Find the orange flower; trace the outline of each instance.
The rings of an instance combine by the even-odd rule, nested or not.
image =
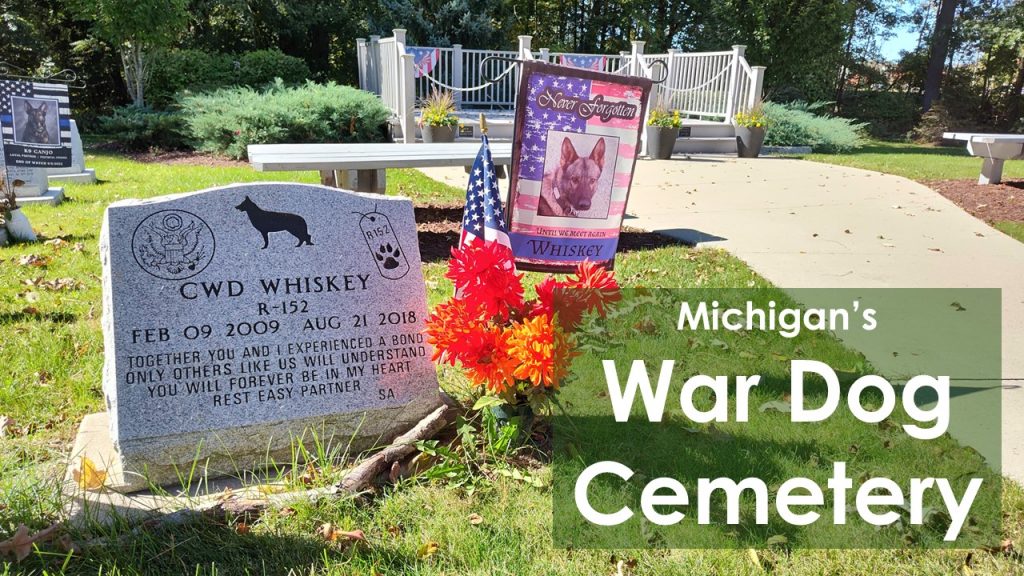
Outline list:
[[[434,348],[432,360],[436,362],[445,362],[454,365],[460,354],[459,346],[479,324],[476,312],[471,310],[464,300],[452,299],[437,306],[427,319],[425,331],[429,342]]]
[[[514,374],[516,378],[530,381],[533,386],[557,389],[568,370],[568,365],[573,355],[571,343],[566,333],[552,322],[551,315],[539,315],[532,318],[525,319],[520,323],[513,325],[510,330],[511,334],[508,340],[509,352],[516,364]]]

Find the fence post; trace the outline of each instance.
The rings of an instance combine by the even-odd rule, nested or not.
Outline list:
[[[681,87],[679,79],[680,71],[680,58],[675,57],[681,52],[679,49],[671,48],[667,50],[668,56],[668,61],[666,64],[666,79],[663,85],[669,88],[675,89]],[[668,92],[663,92],[663,98],[666,94],[669,102],[666,104],[671,108],[682,108],[681,104],[677,105],[675,101],[678,93]]]
[[[753,76],[748,104],[750,108],[754,107],[762,98],[763,86],[765,70],[765,66],[753,66],[751,68]]]
[[[745,45],[732,45],[733,52],[730,64],[730,68],[728,90],[726,108],[726,122],[732,124],[735,120],[735,115],[738,110],[737,100],[738,78],[740,71],[739,60],[744,56],[745,50]]]
[[[630,75],[637,76],[643,75],[645,68],[642,57],[644,52],[645,42],[635,40],[631,42],[630,69]],[[640,153],[645,154],[647,153],[646,116],[643,120],[643,125],[640,136]],[[650,114],[650,106],[648,106],[647,114]],[[653,91],[657,87],[653,87],[651,96],[653,96]]]
[[[631,57],[630,75],[641,76],[644,70],[642,58],[644,51],[645,41],[639,41],[635,40],[630,42],[632,46]]]
[[[368,90],[373,92],[379,96],[381,95],[381,78],[380,49],[379,45],[380,39],[380,35],[371,35],[368,48]]]
[[[367,40],[363,38],[356,38],[357,48],[357,60],[359,89],[367,90],[367,69],[368,65],[367,60],[368,55],[367,53],[368,49]]]
[[[399,58],[400,65],[399,69],[400,75],[399,90],[402,114],[399,120],[401,124],[404,143],[416,143],[415,106],[414,55],[402,53]]]
[[[533,58],[531,47],[532,41],[532,36],[528,35],[520,35],[518,37],[519,47],[518,45],[519,58],[527,60],[532,60]]]
[[[460,88],[463,86],[463,56],[461,44],[452,44],[451,75],[451,87]],[[455,90],[453,93],[456,107],[461,110],[462,100],[462,91]]]
[[[540,60],[544,62],[550,62],[550,53],[549,48],[539,48],[540,56]]]

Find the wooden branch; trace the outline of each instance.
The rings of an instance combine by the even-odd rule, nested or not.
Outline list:
[[[455,411],[447,405],[442,405],[422,420],[414,427],[394,440],[392,444],[365,460],[348,473],[337,486],[342,491],[351,493],[360,491],[371,483],[377,476],[390,469],[391,465],[412,454],[415,450],[415,443],[432,437],[450,423],[449,417]]]

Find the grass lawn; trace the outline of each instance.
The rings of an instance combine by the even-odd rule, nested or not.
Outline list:
[[[384,574],[453,575],[616,574],[611,557],[637,562],[626,574],[783,574],[804,575],[888,573],[913,574],[1006,574],[1024,571],[1015,556],[980,551],[862,550],[626,550],[562,550],[551,547],[551,467],[540,465],[527,471],[535,483],[498,475],[472,493],[425,481],[406,481],[372,498],[325,498],[315,503],[303,501],[275,508],[250,525],[204,521],[157,530],[118,526],[98,532],[71,532],[77,543],[102,536],[80,556],[71,557],[46,546],[20,564],[0,565],[0,575],[27,573],[116,574]],[[60,517],[61,501],[55,486],[82,415],[102,410],[101,375],[103,348],[100,320],[100,267],[97,244],[104,206],[117,199],[148,197],[237,182],[260,180],[317,181],[313,173],[259,174],[246,167],[208,167],[138,163],[108,154],[89,154],[88,161],[103,181],[97,186],[67,185],[69,200],[57,208],[33,207],[24,210],[47,243],[0,248],[0,400],[0,415],[15,420],[7,435],[0,434],[0,542],[11,536],[20,522],[39,530]],[[620,254],[616,270],[621,284],[631,287],[768,287],[767,283],[740,261],[722,251],[674,246]],[[432,182],[415,171],[388,171],[389,193],[403,192],[419,202],[460,199],[463,192]],[[1024,494],[1018,484],[1003,482],[1004,536],[1018,541],[1024,531]],[[368,544],[347,547],[325,541],[316,531],[327,521],[342,530],[364,530]],[[429,301],[432,306],[452,293],[441,262],[425,265]],[[859,356],[826,336],[818,336],[809,344],[844,365]],[[779,338],[748,353],[785,353],[795,345]],[[441,371],[442,386],[458,393],[463,379],[457,369]],[[313,484],[327,486],[338,480],[343,470],[325,465]],[[303,484],[290,474],[282,479],[295,487]],[[469,521],[471,514],[480,515],[482,522]],[[529,273],[530,283],[542,276]],[[805,440],[815,442],[813,430]]]
[[[1016,239],[1019,241],[1024,242],[1024,222],[1004,221],[993,224],[995,228]]]
[[[905,143],[882,142],[878,141],[852,152],[839,154],[808,154],[799,157],[808,160],[872,170],[904,177],[915,180],[976,179],[980,172],[982,160],[967,153],[965,146],[942,147]],[[1011,161],[1005,164],[1003,175],[1004,179],[1017,179],[1024,178],[1024,163]]]

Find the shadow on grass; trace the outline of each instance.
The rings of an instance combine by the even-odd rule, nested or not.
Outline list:
[[[363,563],[372,564],[389,573],[409,573],[417,567],[416,557],[384,542],[375,542],[372,548],[356,542],[325,542],[316,532],[316,525],[310,528],[309,535],[253,533],[240,520],[227,522],[212,518],[203,518],[190,523],[179,525],[152,525],[144,531],[132,530],[122,534],[121,529],[113,530],[92,541],[88,556],[60,573],[77,574],[115,573],[172,574],[249,574],[288,573],[305,574],[330,572],[332,567]],[[38,554],[35,558],[40,568],[53,569],[50,558]]]
[[[896,143],[874,142],[870,144],[849,152],[836,153],[836,155],[888,154],[901,155],[919,155],[965,157],[969,156],[964,146],[933,147],[929,146]]]
[[[70,324],[77,321],[77,315],[64,312],[34,312],[28,309],[29,311],[24,310],[15,312],[6,312],[0,313],[0,325],[12,324],[25,321],[43,321],[61,324]]]

